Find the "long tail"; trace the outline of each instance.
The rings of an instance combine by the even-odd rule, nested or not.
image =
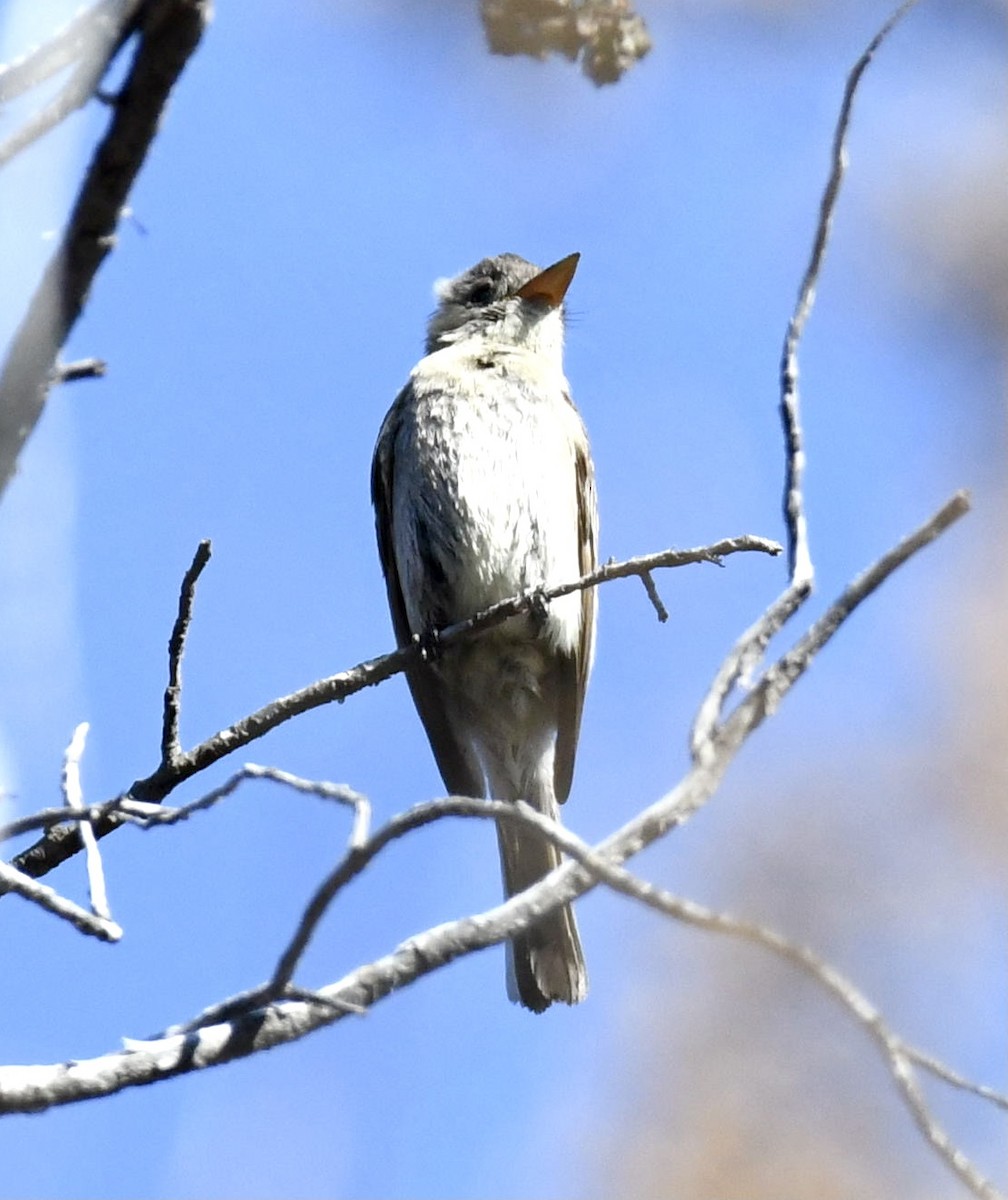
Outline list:
[[[574,914],[570,906],[563,906],[511,941],[507,948],[507,988],[509,997],[535,1012],[542,1012],[555,1001],[574,1005],[584,999],[587,992],[587,972]],[[526,889],[559,865],[561,858],[557,848],[528,829],[507,822],[497,828],[505,892],[509,897]],[[557,806],[551,793],[529,798],[540,811],[554,819],[558,816]]]

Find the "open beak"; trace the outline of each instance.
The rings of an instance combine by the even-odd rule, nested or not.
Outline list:
[[[572,280],[580,257],[580,253],[573,253],[548,267],[535,276],[518,290],[516,295],[520,298],[537,302],[555,308],[561,304]]]

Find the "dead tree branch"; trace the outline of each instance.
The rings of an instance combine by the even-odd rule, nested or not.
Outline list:
[[[101,378],[106,374],[107,366],[106,361],[91,357],[67,363],[57,363],[52,372],[52,383],[61,384],[92,378]]]
[[[209,540],[202,540],[198,547],[192,563],[184,576],[180,593],[178,613],[169,642],[169,678],[165,693],[161,753],[161,766],[171,769],[181,755],[179,728],[181,699],[181,666],[193,608],[196,584],[211,556],[211,544]]]
[[[813,306],[847,162],[847,141],[854,99],[861,80],[877,49],[918,0],[905,0],[876,33],[848,75],[834,131],[829,175],[823,192],[813,245],[785,336],[781,359],[779,412],[784,436],[785,460],[784,514],[787,533],[789,580],[787,588],[740,637],[722,663],[695,716],[690,739],[691,751],[695,759],[710,744],[733,687],[757,668],[771,640],[811,594],[814,583],[814,568],[811,556],[802,490],[805,456],[800,416],[798,348]]]
[[[169,649],[169,683],[166,692],[161,762],[152,774],[133,783],[125,795],[128,799],[148,804],[161,802],[180,784],[298,715],[325,704],[342,701],[365,688],[379,684],[413,664],[423,652],[418,644],[389,653],[317,682],[270,703],[183,753],[178,747],[179,666],[190,615],[195,583],[210,553],[209,543],[202,543],[182,585],[178,616]],[[531,610],[536,604],[617,579],[639,576],[656,569],[704,562],[720,564],[729,554],[745,552],[780,554],[780,544],[764,538],[748,535],[724,539],[708,546],[682,550],[672,549],[616,563],[610,562],[579,579],[544,590],[533,590],[495,605],[481,613],[438,632],[438,645],[447,646]],[[81,850],[78,825],[45,822],[46,835],[15,858],[12,865],[27,875],[37,879]],[[100,839],[123,822],[115,800],[92,807],[94,833]],[[6,890],[0,880],[0,896]]]
[[[266,983],[206,1009],[194,1018],[150,1039],[124,1039],[124,1049],[88,1060],[28,1067],[0,1067],[0,1113],[34,1111],[113,1093],[250,1055],[368,1010],[384,998],[462,956],[509,939],[600,884],[620,892],[671,918],[751,942],[792,964],[826,990],[874,1041],[918,1128],[958,1179],[978,1197],[995,1200],[1000,1194],[959,1149],[931,1113],[917,1078],[921,1070],[1008,1110],[1008,1097],[970,1081],[898,1036],[862,991],[813,951],[768,927],[698,905],[633,876],[622,864],[690,818],[713,794],[741,746],[777,707],[852,613],[898,568],[944,532],[970,508],[965,492],[957,493],[931,517],[861,573],[787,651],[765,668],[728,716],[723,713],[735,683],[759,670],[770,642],[811,593],[814,577],[802,491],[805,458],[799,412],[798,349],[818,282],[846,163],[846,141],[852,104],[861,77],[878,47],[916,0],[906,0],[869,44],[847,79],[811,256],[787,330],[782,356],[780,409],[786,449],[784,510],[788,533],[789,585],[735,644],[719,669],[696,717],[691,736],[692,766],[677,786],[594,847],[526,805],[452,797],[417,805],[371,833],[369,801],[348,786],[305,780],[276,769],[247,765],[220,786],[190,804],[171,808],[161,803],[179,784],[301,712],[353,694],[405,669],[425,650],[418,644],[368,662],[282,698],[185,752],[180,742],[181,666],[198,577],[209,559],[209,543],[202,543],[182,584],[178,614],[171,638],[159,767],[119,797],[85,809],[76,772],[86,727],[79,727],[67,753],[63,787],[69,810],[48,809],[0,829],[0,838],[43,828],[45,836],[9,866],[0,866],[0,890],[15,890],[99,936],[111,936],[96,839],[126,821],[150,827],[177,823],[223,800],[247,778],[264,778],[347,805],[354,814],[346,851],[314,893]],[[449,816],[526,824],[556,843],[568,857],[547,877],[499,906],[415,934],[387,954],[317,991],[302,989],[293,979],[312,937],[339,893],[393,842]],[[780,552],[779,545],[748,536],[689,551],[668,551],[615,564],[553,589],[529,591],[438,633],[438,644],[451,644],[563,595],[631,575],[639,576],[661,620],[665,615],[650,572],[742,551]],[[87,849],[95,918],[29,878],[43,874],[83,846]],[[204,6],[188,0],[182,6],[206,19]],[[546,0],[518,6],[545,13]]]
[[[771,668],[726,724],[707,760],[696,764],[679,786],[595,848],[525,805],[452,797],[416,806],[368,838],[366,801],[336,785],[315,783],[265,768],[247,767],[224,786],[188,808],[191,813],[229,794],[243,777],[267,777],[301,790],[334,797],[355,807],[349,852],[317,889],[268,983],[204,1011],[195,1020],[151,1040],[127,1040],[125,1050],[66,1066],[0,1068],[0,1111],[29,1111],[106,1094],[232,1060],[292,1040],[374,1005],[383,997],[464,954],[504,940],[601,883],[686,923],[748,940],[789,961],[826,989],[874,1040],[917,1125],[944,1162],[974,1194],[987,1200],[998,1200],[998,1191],[957,1147],[929,1109],[913,1070],[914,1065],[1006,1108],[1008,1097],[971,1083],[932,1056],[903,1042],[860,990],[815,953],[767,927],[706,908],[633,877],[620,864],[684,821],[710,797],[739,747],[777,705],[853,611],[904,562],[938,536],[969,509],[965,495],[959,494],[855,579],[821,619]],[[570,859],[533,887],[496,908],[418,934],[381,959],[316,992],[307,993],[293,985],[293,973],[318,924],[338,893],[392,841],[450,815],[530,824],[559,844]],[[154,818],[158,824],[179,819],[179,810]]]
[[[112,925],[100,852],[91,822],[85,808],[80,778],[80,763],[89,727],[88,722],[82,722],[77,727],[65,752],[61,784],[66,805],[72,811],[82,815],[77,826],[85,854],[92,911],[95,916]]]
[[[39,108],[26,123],[0,145],[0,168],[92,99],[110,64],[137,27],[143,0],[105,0],[76,16],[44,45],[0,71],[0,102],[33,89],[67,65],[76,64],[68,80],[49,103]]]
[[[40,417],[53,382],[56,356],[77,320],[98,269],[116,242],[115,233],[125,201],[154,139],[171,90],[199,42],[209,16],[210,0],[122,0],[97,5],[70,24],[73,31],[0,74],[0,95],[15,94],[57,69],[53,64],[88,48],[68,85],[52,105],[43,110],[0,151],[10,157],[90,97],[118,49],[134,32],[138,38],[132,64],[122,89],[111,108],[110,124],[92,159],[63,234],[11,344],[0,378],[0,495],[15,473],[18,456]]]
[[[512,937],[514,933],[595,887],[600,878],[582,852],[523,893],[483,913],[441,925],[409,939],[383,958],[362,966],[317,993],[328,1004],[286,999],[267,1003],[223,1021],[199,1026],[149,1042],[130,1042],[130,1050],[74,1063],[72,1072],[62,1065],[0,1069],[0,1111],[29,1111],[101,1095],[225,1062],[301,1037],[344,1016],[344,1011],[371,1007],[386,996],[463,955]],[[853,582],[832,607],[766,675],[729,718],[710,755],[696,763],[677,786],[592,850],[609,866],[617,866],[686,821],[712,795],[742,743],[776,707],[855,608],[899,566],[968,510],[964,496],[958,495]],[[448,815],[478,815],[521,820],[542,820],[522,807],[513,819],[489,803],[451,798],[418,806],[395,818],[360,846],[352,848],[317,890],[274,975],[274,985],[286,982],[318,922],[334,895],[389,843],[413,829]],[[227,1003],[231,1005],[248,1000],[242,996]]]
[[[52,888],[33,879],[9,864],[0,862],[0,888],[4,893],[9,892],[17,894],[55,915],[67,921],[80,931],[104,941],[117,941],[123,932],[115,923],[93,914],[58,893]]]
[[[143,0],[102,0],[79,12],[45,42],[0,68],[0,104],[6,103],[33,90],[72,64],[90,63],[103,74],[114,54],[134,29],[137,12]]]

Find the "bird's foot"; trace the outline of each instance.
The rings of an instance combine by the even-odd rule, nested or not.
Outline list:
[[[549,603],[544,585],[531,590],[529,601],[530,607],[529,612],[535,626],[541,630],[547,620],[549,613]]]
[[[442,652],[440,633],[436,628],[432,628],[413,635],[412,641],[419,649],[421,660],[429,663],[437,660]]]

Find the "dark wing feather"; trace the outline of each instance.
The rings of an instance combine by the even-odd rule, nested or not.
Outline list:
[[[452,794],[480,798],[484,795],[482,770],[471,750],[460,742],[453,732],[447,708],[443,685],[433,670],[426,664],[421,663],[405,672],[414,703],[425,730],[446,788]],[[393,519],[394,456],[400,408],[408,392],[405,388],[384,420],[374,453],[371,476],[371,494],[375,513],[378,548],[397,645],[403,647],[412,643],[414,631],[410,628],[395,558]]]
[[[581,592],[582,614],[579,643],[573,655],[565,655],[558,664],[558,725],[554,771],[554,788],[557,801],[563,804],[570,791],[584,699],[594,654],[597,589],[589,588]],[[575,447],[575,484],[577,491],[579,565],[582,576],[598,567],[598,521],[594,471],[586,436]]]

